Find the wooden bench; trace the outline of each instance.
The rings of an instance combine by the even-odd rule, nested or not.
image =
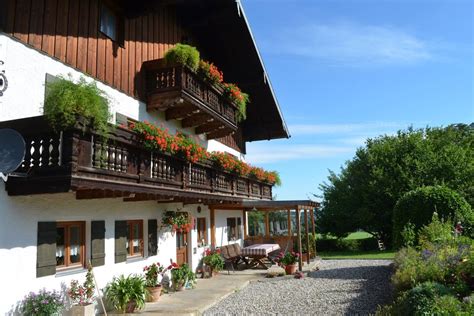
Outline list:
[[[241,260],[247,263],[247,261],[242,255],[242,249],[238,243],[233,243],[235,244],[231,244],[224,246],[220,247],[221,255],[223,258],[229,274],[230,274],[229,265],[232,267],[232,270],[235,274],[234,265],[238,264]]]

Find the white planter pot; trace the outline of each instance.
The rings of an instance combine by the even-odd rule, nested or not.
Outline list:
[[[72,306],[71,310],[69,315],[74,316],[93,316],[95,315],[95,311],[94,304],[90,304],[82,306],[80,305],[76,305]]]

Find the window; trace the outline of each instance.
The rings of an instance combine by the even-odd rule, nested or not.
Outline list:
[[[128,220],[127,223],[127,239],[126,243],[127,257],[143,256],[143,220]]]
[[[227,218],[227,233],[228,241],[234,241],[241,238],[241,219],[242,218],[239,217],[235,218]]]
[[[202,246],[207,245],[207,231],[206,218],[204,217],[200,217],[198,218],[197,219],[197,242],[198,246]]]
[[[270,235],[275,236],[287,236],[288,234],[288,213],[287,209],[282,211],[275,211],[269,212],[268,217],[269,215],[269,229]]]
[[[114,10],[106,4],[102,3],[101,7],[100,18],[100,32],[101,32],[115,42],[117,42],[122,46],[124,41],[123,35],[124,29],[124,24],[123,17],[118,14],[118,10]]]
[[[85,230],[84,227],[84,222],[58,222],[56,225],[56,267],[59,269],[73,267],[83,267],[85,258],[84,235]]]
[[[249,211],[248,213],[247,211],[248,225],[248,235],[252,237],[253,236],[264,236],[266,231],[265,214],[265,212],[259,211]]]

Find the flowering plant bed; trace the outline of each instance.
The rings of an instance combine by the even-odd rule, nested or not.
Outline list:
[[[192,228],[193,230],[193,218],[185,213],[180,213],[173,211],[166,211],[162,219],[162,226],[166,226],[171,228],[173,232],[189,232]]]
[[[222,71],[219,70],[218,67],[213,64],[203,60],[202,59],[199,63],[198,73],[199,73],[208,81],[212,84],[221,84],[223,81],[223,75]]]
[[[170,134],[168,130],[145,121],[143,122],[129,123],[128,129],[137,133],[143,143],[144,147],[150,150],[156,150],[161,152],[180,156],[188,161],[193,163],[200,162],[204,162],[210,160],[218,166],[228,172],[236,174],[240,176],[248,176],[271,184],[280,185],[281,181],[279,175],[276,171],[266,171],[261,168],[252,166],[246,162],[242,161],[230,154],[222,152],[214,152],[210,153],[203,147],[198,144],[191,138],[180,133],[174,135]]]

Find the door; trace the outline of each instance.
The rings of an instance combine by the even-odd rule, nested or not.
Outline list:
[[[176,254],[177,260],[176,264],[180,265],[184,263],[188,263],[188,246],[187,248],[188,242],[187,244],[188,237],[188,233],[186,232],[177,232],[176,235],[177,240],[176,241],[177,252]]]

